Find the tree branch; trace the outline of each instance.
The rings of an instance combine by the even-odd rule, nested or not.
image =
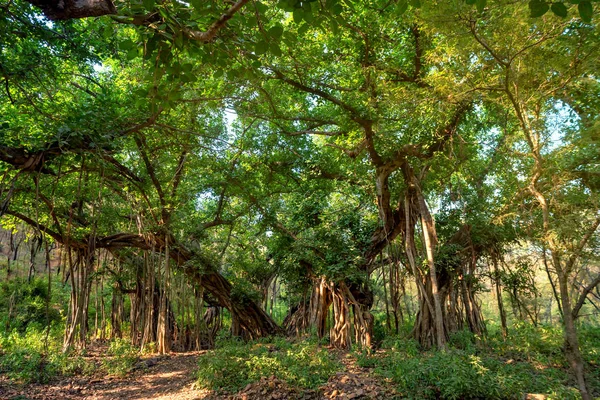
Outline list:
[[[580,295],[578,300],[572,311],[573,320],[574,319],[576,319],[583,305],[584,304],[588,294],[597,286],[600,285],[600,274],[596,276],[596,278],[587,286],[586,286]]]

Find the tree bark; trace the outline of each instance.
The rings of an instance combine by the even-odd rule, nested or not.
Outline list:
[[[63,20],[84,18],[91,17],[97,17],[105,15],[116,14],[117,10],[111,0],[25,0],[33,5],[41,8],[45,16],[51,20]]]
[[[572,308],[568,291],[568,276],[563,273],[558,273],[559,289],[561,298],[563,313],[563,320],[565,331],[565,351],[567,359],[575,375],[582,398],[582,400],[592,400],[592,395],[588,392],[584,372],[584,362],[580,351],[577,333],[572,312]]]
[[[501,289],[500,282],[500,276],[498,268],[498,260],[494,257],[492,260],[494,268],[494,274],[495,288],[497,300],[498,307],[501,321],[502,335],[505,340],[508,335],[508,330],[507,326],[506,313],[504,308]]]

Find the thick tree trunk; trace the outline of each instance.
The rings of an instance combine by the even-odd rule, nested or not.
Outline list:
[[[346,290],[341,290],[339,286],[331,284],[329,288],[332,296],[333,314],[333,323],[330,329],[330,344],[334,347],[341,349],[349,349],[351,346],[351,325],[349,309],[349,303]]]
[[[310,288],[310,298],[303,301],[294,308],[286,317],[283,324],[286,332],[289,336],[298,336],[313,329],[320,339],[324,337],[327,329],[327,317],[329,308],[333,301],[330,289],[326,279],[323,277],[315,279]]]

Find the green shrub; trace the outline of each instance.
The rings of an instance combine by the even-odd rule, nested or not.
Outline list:
[[[102,365],[108,373],[120,376],[124,376],[132,370],[139,358],[139,353],[137,349],[131,345],[129,341],[125,339],[116,339],[111,342],[108,349],[107,356],[103,358]]]
[[[383,345],[390,349],[384,356],[379,355],[377,360],[358,357],[360,365],[377,364],[376,372],[392,380],[403,397],[418,399],[521,399],[524,393],[542,393],[556,399],[577,399],[578,394],[569,377],[569,373],[560,350],[560,336],[555,328],[541,328],[537,330],[528,327],[511,331],[515,335],[505,342],[493,335],[484,343],[476,344],[473,335],[467,332],[458,332],[450,337],[448,350],[444,352],[432,350],[420,353],[416,341],[389,337]]]
[[[23,334],[14,329],[11,333],[0,335],[0,373],[6,374],[11,380],[24,383],[33,382],[43,383],[58,375],[89,374],[94,371],[95,365],[79,356],[61,353],[62,334],[63,328],[60,324],[53,326],[49,333],[36,324],[30,324]]]
[[[319,347],[312,341],[304,341],[296,343],[291,343],[281,337],[272,339],[245,343],[233,340],[223,343],[215,350],[208,352],[199,358],[198,382],[201,387],[217,390],[237,391],[250,383],[257,381],[262,377],[274,376],[285,381],[294,386],[312,389],[316,388],[327,381],[330,376],[341,368],[341,364],[326,350]]]
[[[48,307],[49,296],[48,289],[48,285],[46,280],[37,278],[30,281],[20,279],[16,279],[12,281],[0,282],[0,310],[2,310],[2,314],[0,314],[0,323],[2,327],[7,327],[7,330],[17,329],[21,332],[25,331],[29,324],[39,324],[56,323],[60,322],[62,318],[60,313],[56,308],[56,304],[50,300],[50,307]],[[10,315],[5,311],[12,307],[12,311]]]

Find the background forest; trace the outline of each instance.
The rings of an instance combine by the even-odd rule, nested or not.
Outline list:
[[[525,392],[588,400],[600,396],[600,79],[600,43],[596,2],[494,1],[334,0],[226,1],[1,1],[0,5],[0,371],[10,383],[44,382],[68,374],[129,373],[143,354],[207,350],[198,360],[198,385],[233,392],[271,374],[301,390],[315,390],[343,367],[335,350],[349,351],[356,364],[391,383],[398,398],[521,398]],[[100,366],[85,360],[88,346],[101,344],[108,350]]]

